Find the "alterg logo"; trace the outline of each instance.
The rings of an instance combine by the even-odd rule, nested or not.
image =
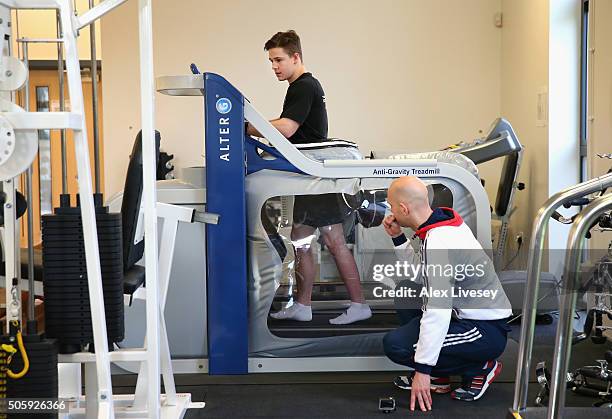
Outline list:
[[[226,98],[219,98],[216,103],[216,107],[217,111],[221,114],[226,114],[230,112],[232,108],[232,104],[230,100]]]

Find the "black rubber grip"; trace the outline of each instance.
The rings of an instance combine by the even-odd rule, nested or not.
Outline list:
[[[593,328],[595,315],[595,311],[596,310],[592,309],[588,312],[585,322],[583,331],[585,335],[588,336],[590,335]]]
[[[573,200],[572,200],[563,204],[564,208],[569,208],[573,206],[584,206],[589,204],[591,199],[587,198],[578,198]]]

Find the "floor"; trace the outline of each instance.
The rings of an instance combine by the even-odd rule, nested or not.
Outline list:
[[[396,372],[359,373],[310,373],[256,374],[240,376],[176,375],[177,392],[191,392],[193,401],[206,401],[205,409],[188,411],[185,418],[194,418],[361,418],[380,417],[382,413],[378,412],[378,398],[391,396],[395,398],[398,410],[390,415],[397,416],[425,416],[433,418],[463,417],[468,418],[505,418],[514,398],[514,378],[516,371],[515,341],[510,339],[503,359],[505,367],[498,380],[490,388],[481,400],[471,403],[461,402],[451,399],[449,395],[434,395],[432,412],[409,412],[409,392],[397,389],[390,383]],[[612,345],[595,345],[586,340],[574,352],[571,363],[573,368],[584,365],[603,354],[604,349],[610,349]],[[135,376],[113,376],[115,393],[133,393]],[[595,400],[567,391],[566,406],[590,406]],[[612,418],[612,410],[591,407],[587,414],[580,412],[576,417],[603,418]],[[534,360],[547,359],[547,346],[543,342],[545,333],[541,333],[536,343]],[[529,388],[529,399],[532,404],[540,388],[534,378]]]

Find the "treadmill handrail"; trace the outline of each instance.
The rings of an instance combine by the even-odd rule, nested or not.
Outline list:
[[[288,140],[245,99],[244,106],[244,116],[271,144],[285,158],[299,170],[310,175],[325,178],[346,178],[377,177],[365,172],[364,168],[377,167],[388,167],[407,168],[429,166],[435,165],[441,170],[436,176],[451,178],[462,184],[471,192],[475,194],[474,199],[480,199],[480,192],[484,193],[483,198],[488,202],[484,189],[480,183],[472,174],[462,167],[429,159],[407,160],[384,159],[378,160],[328,160],[324,163],[308,158]],[[392,175],[387,177],[396,177]]]
[[[533,223],[532,234],[529,249],[527,279],[523,309],[523,319],[521,323],[521,329],[513,406],[515,412],[523,411],[527,404],[527,393],[529,381],[535,324],[536,311],[539,288],[539,280],[541,273],[542,252],[548,223],[554,211],[566,202],[604,189],[612,184],[612,174],[606,174],[565,189],[552,196],[539,210]]]
[[[560,313],[555,342],[555,347],[551,377],[550,395],[547,414],[547,419],[561,418],[565,403],[566,375],[568,368],[572,338],[572,324],[577,295],[575,291],[579,280],[578,270],[580,266],[582,253],[586,239],[585,235],[599,218],[601,214],[612,208],[612,195],[608,194],[595,199],[578,214],[570,230],[567,243],[564,271],[564,277],[565,281],[559,309]]]
[[[163,94],[171,96],[203,96],[204,82],[204,74],[192,74],[194,75],[161,76],[156,79],[156,91]]]
[[[508,131],[502,131],[501,135],[497,138],[493,139],[489,139],[478,144],[473,145],[462,150],[455,151],[456,153],[464,155],[472,160],[475,164],[479,164],[501,157],[506,156],[513,152],[518,152],[522,151],[523,147],[516,137],[512,136]],[[478,158],[478,154],[482,149],[495,150],[495,154],[489,154],[484,158]]]
[[[407,159],[403,160],[395,159],[377,159],[355,160],[346,160],[331,159],[323,161],[323,166],[331,168],[340,167],[346,168],[349,167],[378,167],[382,166],[387,167],[397,167],[399,168],[408,166],[411,167],[437,167],[441,162],[435,159]]]

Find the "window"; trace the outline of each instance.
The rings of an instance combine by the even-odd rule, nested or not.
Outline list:
[[[589,50],[589,0],[582,0],[582,17],[581,40],[581,58],[580,103],[580,165],[581,181],[587,180],[587,147],[588,125],[588,76],[589,56],[591,52]]]

